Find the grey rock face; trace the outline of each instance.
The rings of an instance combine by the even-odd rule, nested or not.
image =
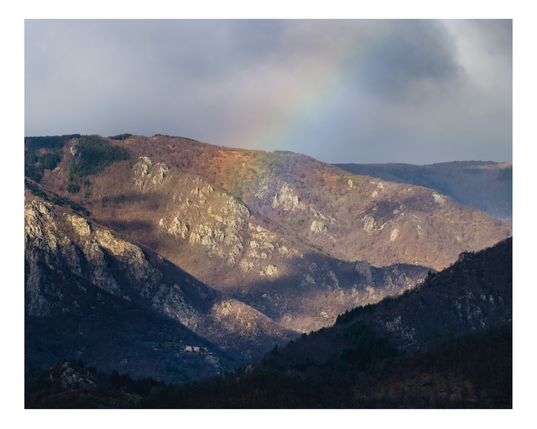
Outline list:
[[[26,244],[25,251],[26,273],[26,311],[29,316],[44,317],[77,309],[76,293],[83,293],[82,279],[115,296],[131,301],[175,320],[210,341],[233,352],[235,356],[241,355],[250,356],[263,350],[279,339],[290,339],[288,332],[260,313],[245,304],[235,305],[228,319],[223,319],[212,309],[218,307],[225,297],[178,269],[158,255],[150,258],[137,246],[119,237],[112,231],[93,225],[85,219],[71,214],[58,212],[51,204],[33,201],[26,205]],[[226,196],[223,207],[235,216],[240,213],[245,217],[248,213],[237,207]],[[254,321],[261,317],[265,321],[261,330]],[[227,218],[228,225],[233,225],[231,218]],[[221,243],[226,243],[224,236]]]
[[[163,183],[164,179],[169,171],[169,167],[163,163],[157,163],[153,165],[153,163],[147,156],[141,156],[139,160],[133,167],[134,176],[132,182],[134,189],[143,193],[153,190]]]

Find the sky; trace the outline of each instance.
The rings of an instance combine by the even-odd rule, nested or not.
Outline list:
[[[512,20],[289,20],[206,20],[52,20],[26,19],[25,24],[25,135],[96,134],[107,136],[125,133],[146,135],[163,134],[187,137],[216,145],[265,150],[291,150],[330,163],[367,163],[398,162],[425,164],[458,160],[512,161]]]
[[[0,80],[4,101],[1,105],[4,168],[0,169],[6,201],[18,201],[19,210],[2,210],[4,240],[11,245],[0,248],[9,286],[24,284],[22,228],[24,202],[22,188],[24,154],[19,144],[22,135],[50,135],[70,133],[97,133],[105,136],[127,132],[148,135],[157,133],[180,135],[215,144],[271,150],[286,148],[328,162],[406,162],[419,164],[470,159],[509,161],[514,151],[514,226],[520,233],[514,243],[515,284],[522,287],[514,297],[517,314],[516,335],[530,338],[536,289],[523,287],[530,283],[535,241],[533,187],[535,180],[534,136],[537,63],[533,54],[537,28],[531,2],[487,2],[480,0],[350,2],[346,0],[302,4],[294,0],[272,0],[270,8],[261,2],[227,1],[172,2],[156,0],[150,2],[38,0],[15,1],[0,17],[0,43],[3,47]],[[501,429],[532,418],[534,377],[531,342],[517,341],[514,350],[514,409],[507,413],[442,413],[434,424],[442,429],[472,423]],[[7,416],[31,425],[42,424],[43,415],[23,412],[24,328],[21,316],[24,305],[20,287],[6,287],[4,302],[17,302],[1,314],[5,336],[15,351],[4,358],[8,367],[18,369],[7,374],[12,389],[3,399]],[[44,19],[98,18],[315,18],[317,22],[286,21],[224,22],[131,22],[38,21]],[[482,18],[486,21],[358,22],[323,22],[318,19],[325,18]],[[382,413],[353,415],[377,425],[379,421],[400,424],[402,415]],[[308,419],[308,427],[326,427],[342,416],[321,412]],[[154,426],[160,415],[138,413],[128,422],[131,427]],[[76,423],[83,428],[110,423],[110,415],[97,416],[92,412]],[[415,428],[430,427],[431,413],[409,413]],[[266,416],[258,410],[257,426],[272,427],[275,416],[290,419],[272,410]],[[219,424],[230,415],[203,414],[190,422],[210,421]],[[59,427],[72,427],[70,415],[54,413],[54,424]],[[232,419],[236,427],[246,427],[252,419]],[[494,18],[513,18],[513,40],[509,21],[490,21]],[[512,74],[512,38],[515,46],[514,78]],[[512,80],[514,105],[511,100]]]

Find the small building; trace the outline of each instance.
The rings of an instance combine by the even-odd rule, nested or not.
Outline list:
[[[185,345],[185,351],[190,352],[200,352],[200,347],[196,346]]]

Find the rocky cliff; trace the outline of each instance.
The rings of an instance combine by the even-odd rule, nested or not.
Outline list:
[[[27,359],[31,360],[40,354],[30,344],[38,344],[59,359],[73,356],[62,356],[57,352],[75,353],[75,357],[95,358],[95,350],[88,349],[99,340],[91,334],[102,328],[107,336],[116,329],[112,326],[123,318],[130,320],[126,312],[142,312],[150,324],[142,335],[147,338],[148,334],[164,324],[171,333],[164,339],[170,344],[168,354],[184,355],[187,345],[201,345],[206,352],[202,360],[216,372],[223,371],[236,359],[245,359],[264,350],[277,342],[288,340],[292,333],[280,327],[266,316],[252,308],[210,288],[156,254],[122,239],[120,234],[97,225],[77,215],[69,213],[47,202],[32,200],[25,206],[25,246],[27,338]],[[73,349],[54,351],[32,332],[42,332],[36,325],[43,323],[53,325],[64,319],[79,326],[85,324],[81,332],[71,333],[79,345]],[[152,345],[138,346],[139,338],[120,329],[128,342],[121,358],[115,362],[136,373],[139,362],[128,364],[130,355],[134,362],[141,360],[134,357],[139,351]],[[113,369],[114,360],[112,354],[101,358],[100,364]],[[110,326],[105,326],[107,316],[116,319]],[[153,337],[149,343],[157,343]],[[97,346],[102,351],[103,344]],[[92,323],[87,317],[94,318]]]

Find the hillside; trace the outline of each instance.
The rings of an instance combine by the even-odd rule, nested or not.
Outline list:
[[[331,408],[510,408],[512,404],[512,240],[508,239],[478,253],[463,253],[456,263],[399,297],[387,298],[375,305],[360,307],[341,315],[334,326],[304,335],[282,347],[278,347],[220,382],[208,380],[190,386],[178,387],[167,407]]]
[[[211,188],[221,190],[247,209],[249,215],[242,209],[242,219],[251,218],[264,225],[270,221],[286,235],[297,241],[299,237],[332,256],[349,261],[364,260],[376,266],[404,263],[424,266],[440,270],[452,263],[462,251],[480,250],[510,235],[511,227],[474,210],[456,203],[451,199],[432,190],[343,173],[340,169],[305,156],[291,153],[273,153],[224,148],[182,138],[133,136],[121,141],[108,140],[112,147],[122,148],[129,153],[129,161],[118,161],[103,169],[101,173],[73,179],[70,164],[77,160],[78,139],[73,139],[63,147],[62,160],[54,170],[45,170],[41,183],[65,196],[69,186],[79,190],[70,197],[84,205],[92,205],[93,213],[104,221],[113,218],[128,222],[146,222],[146,227],[164,226],[168,231],[176,215],[187,209],[189,198],[195,209],[203,206]],[[189,231],[181,233],[187,240],[194,232],[202,240],[204,236],[203,225],[192,225]],[[235,263],[248,262],[243,252],[235,256]],[[243,230],[249,225],[240,223],[233,227]],[[163,210],[169,216],[165,217],[154,212]],[[128,217],[136,212],[136,219]],[[124,210],[130,206],[137,210]]]
[[[404,183],[431,188],[442,194],[446,195],[460,203],[477,209],[505,222],[512,223],[512,163],[503,163],[472,161],[463,161],[425,165],[397,164],[334,164],[338,167],[352,174],[364,175],[399,183]]]
[[[451,264],[461,252],[477,251],[511,235],[511,226],[429,189],[383,181],[366,176],[352,176],[335,167],[295,153],[274,153],[224,148],[183,138],[158,135],[151,137],[125,135],[112,137],[70,135],[66,136],[26,138],[26,302],[29,317],[47,317],[81,301],[66,288],[80,284],[103,291],[158,315],[173,320],[234,359],[249,359],[300,334],[332,325],[338,315],[359,305],[371,304],[411,289],[428,274]],[[80,352],[69,345],[67,357],[53,351],[49,364]],[[70,295],[68,304],[60,300]]]
[[[81,359],[104,370],[123,369],[136,376],[151,376],[170,381],[182,381],[229,370],[238,363],[265,350],[273,344],[293,337],[294,333],[284,329],[256,310],[210,288],[153,252],[123,240],[118,234],[45,202],[31,201],[25,207],[25,244],[26,358],[28,367],[41,368],[49,366],[64,358]],[[189,350],[197,346],[204,352],[194,355]]]
[[[332,327],[305,334],[282,347],[275,346],[270,352],[223,377],[215,377],[181,385],[162,386],[153,392],[139,393],[141,389],[131,382],[113,389],[105,377],[101,382],[111,390],[99,395],[123,395],[127,407],[144,408],[512,408],[512,240],[508,239],[482,252],[462,254],[458,261],[444,271],[430,276],[421,284],[397,298],[387,298],[375,305],[359,307],[340,316]],[[66,387],[53,392],[35,384],[30,399],[39,404],[92,407],[103,406],[93,389],[74,389]],[[71,371],[64,364],[63,371]],[[139,392],[135,398],[127,396]]]
[[[80,358],[105,370],[121,368],[138,377],[148,370],[153,377],[176,380],[176,375],[171,374],[177,367],[176,357],[184,356],[187,347],[209,342],[220,349],[215,352],[219,359],[206,358],[215,365],[214,371],[229,369],[230,362],[222,367],[217,361],[240,362],[266,351],[276,343],[284,343],[312,324],[296,324],[293,329],[284,327],[281,312],[289,316],[284,321],[318,320],[320,326],[334,320],[338,312],[351,308],[353,303],[375,302],[385,296],[399,293],[411,286],[414,279],[424,277],[423,268],[398,266],[376,269],[366,263],[346,264],[328,258],[308,259],[312,265],[318,263],[308,276],[309,284],[290,287],[285,295],[276,295],[272,303],[270,288],[250,291],[241,301],[207,286],[148,248],[125,241],[122,234],[99,225],[65,207],[30,199],[25,209],[26,356],[28,367],[45,368],[64,358]],[[333,265],[340,278],[348,279],[347,283],[335,289],[314,281],[330,274],[329,263]],[[155,365],[148,356],[141,356],[145,353],[160,355],[158,360],[173,360],[165,366]],[[208,374],[206,370],[190,370],[179,377],[194,378]],[[259,310],[247,303],[252,301]]]

